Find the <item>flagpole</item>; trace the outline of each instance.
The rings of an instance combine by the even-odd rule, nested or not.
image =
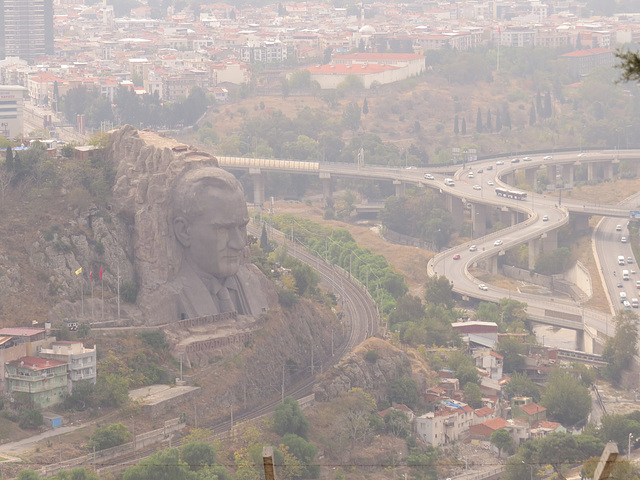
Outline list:
[[[93,323],[94,321],[94,287],[93,282],[92,271],[90,272],[91,284],[91,301],[92,299],[91,306],[91,317]]]
[[[100,270],[101,288],[101,320],[104,321],[104,282],[102,274],[102,266]]]
[[[119,263],[117,266],[117,306],[118,320],[120,320],[120,276]]]
[[[82,278],[80,283],[81,287],[81,315],[84,321],[84,292],[83,283],[83,278]]]

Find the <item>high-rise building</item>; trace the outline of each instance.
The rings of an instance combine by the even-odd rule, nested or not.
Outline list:
[[[53,0],[0,0],[0,58],[15,57],[31,62],[42,56],[53,54],[54,46],[53,23]]]

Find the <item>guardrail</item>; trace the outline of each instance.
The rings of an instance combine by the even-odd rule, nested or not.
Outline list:
[[[481,472],[468,472],[452,477],[451,476],[451,480],[485,480],[499,475],[504,472],[505,468],[504,466],[500,466],[490,470]]]

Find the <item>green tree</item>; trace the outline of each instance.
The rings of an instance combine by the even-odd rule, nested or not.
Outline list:
[[[511,376],[508,384],[503,387],[503,392],[507,399],[518,396],[531,397],[535,403],[540,401],[541,396],[540,391],[536,384],[524,373],[515,372]]]
[[[474,409],[483,407],[482,394],[480,388],[477,383],[470,381],[465,384],[463,389],[464,393],[465,402]]]
[[[344,111],[342,117],[342,125],[346,128],[355,132],[360,128],[361,124],[361,110],[357,103],[352,102],[347,105]]]
[[[29,429],[36,428],[42,426],[44,422],[42,413],[36,409],[27,409],[21,411],[19,415],[19,424],[20,428],[25,429]]]
[[[483,131],[482,117],[482,113],[480,107],[478,107],[476,121],[476,130],[478,133],[482,133]]]
[[[487,109],[486,124],[486,129],[489,133],[493,132],[493,125],[492,121],[491,110],[489,109]]]
[[[386,431],[399,438],[407,438],[411,432],[411,423],[407,414],[399,410],[391,409],[385,414],[384,421]]]
[[[617,66],[621,71],[621,82],[635,82],[640,81],[640,57],[638,53],[630,51],[625,51],[622,49],[618,49],[614,55],[621,61]]]
[[[621,452],[627,452],[629,444],[629,434],[631,434],[634,440],[631,444],[632,449],[640,437],[640,422],[630,418],[625,415],[613,414],[602,416],[601,425],[596,434],[603,442],[614,441]]]
[[[524,355],[526,352],[526,346],[519,341],[511,337],[504,337],[499,341],[497,351],[504,357],[503,366],[503,371],[506,373],[516,372],[525,368],[525,360]]]
[[[278,405],[275,409],[274,416],[274,429],[278,435],[282,436],[288,433],[294,434],[306,440],[309,426],[308,422],[297,401],[291,397],[286,397],[283,402]]]
[[[215,465],[216,452],[213,446],[203,442],[191,442],[185,445],[181,449],[181,457],[184,462],[189,465],[189,468],[193,471],[201,470],[201,469]]]
[[[530,108],[529,117],[529,126],[532,126],[536,124],[536,114],[534,105],[532,104]]]
[[[547,409],[547,415],[552,419],[568,427],[585,422],[591,410],[591,398],[589,394],[589,390],[584,386],[570,373],[556,368],[551,374],[544,393],[541,399],[541,405]]]
[[[362,113],[365,115],[367,115],[369,112],[368,104],[366,96],[363,102]]]
[[[260,247],[264,254],[267,254],[271,252],[271,247],[270,247],[266,228],[266,224],[263,224],[260,240]]]
[[[95,449],[97,451],[124,444],[130,440],[132,436],[126,426],[121,423],[115,423],[108,426],[100,427],[96,429],[94,433],[90,438],[87,448],[91,450]]]
[[[437,305],[441,305],[450,310],[455,304],[453,296],[453,286],[449,280],[444,276],[434,275],[428,279],[425,288],[425,299],[428,303],[432,303]]]
[[[94,394],[95,386],[90,380],[80,380],[74,384],[72,392],[64,401],[64,407],[68,409],[75,409],[81,411],[94,404]]]
[[[282,444],[287,447],[288,451],[298,459],[303,467],[301,474],[302,478],[318,478],[320,473],[320,466],[314,463],[318,450],[314,444],[294,434],[290,433],[283,436],[281,440]]]
[[[514,444],[513,439],[510,434],[508,430],[501,428],[493,432],[490,437],[490,442],[499,449],[499,456],[502,456],[502,451],[505,450],[508,452],[512,452],[514,449]]]
[[[124,473],[123,480],[198,480],[198,476],[195,472],[191,472],[188,464],[180,460],[179,450],[176,448],[169,448],[154,454],[144,459],[136,466],[128,468]]]
[[[420,298],[407,294],[399,298],[395,309],[389,314],[389,321],[390,325],[393,325],[401,323],[418,321],[425,317],[425,311]]]
[[[466,135],[467,131],[466,122],[466,120],[463,116],[461,126],[461,133],[462,135]]]
[[[619,381],[622,370],[629,368],[633,356],[637,354],[638,329],[637,325],[638,317],[634,312],[623,310],[618,313],[614,319],[614,323],[616,328],[616,332],[614,336],[607,339],[603,353],[603,357],[608,363],[605,369],[605,375],[610,379],[615,382]]]
[[[415,408],[418,398],[417,384],[416,381],[409,377],[401,377],[391,381],[389,388],[389,401],[405,405],[410,408]]]
[[[128,381],[117,374],[109,374],[102,376],[98,376],[98,377],[95,389],[95,395],[96,399],[101,405],[106,406],[120,407],[125,405],[129,402],[128,389]]]
[[[459,119],[457,114],[454,119],[454,134],[457,135],[459,134]]]
[[[12,172],[14,169],[14,160],[13,151],[11,147],[12,146],[8,146],[6,152],[5,169],[6,167],[7,171]]]
[[[41,478],[37,472],[31,469],[23,469],[18,473],[17,480],[40,480],[40,477]]]

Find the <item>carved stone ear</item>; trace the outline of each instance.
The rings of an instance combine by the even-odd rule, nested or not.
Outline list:
[[[189,231],[189,223],[187,219],[183,217],[176,217],[173,222],[173,226],[175,235],[178,241],[186,248],[190,247],[191,241]]]

